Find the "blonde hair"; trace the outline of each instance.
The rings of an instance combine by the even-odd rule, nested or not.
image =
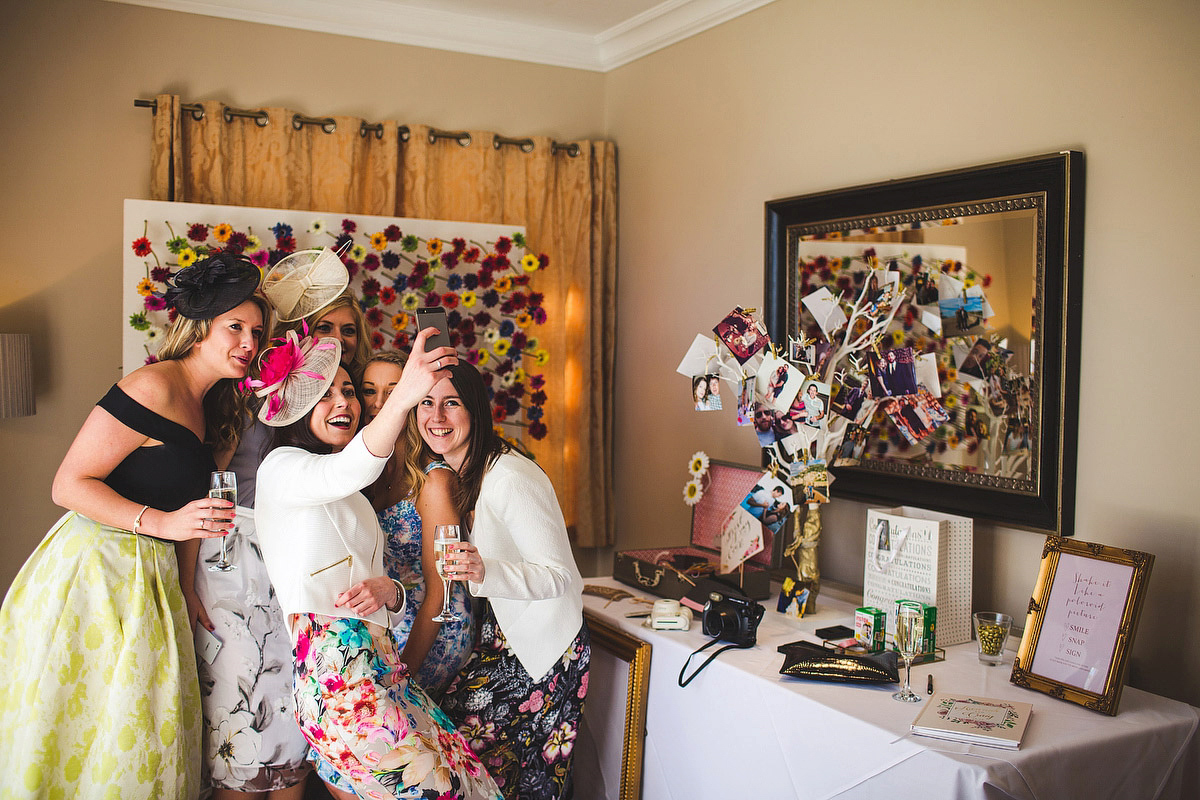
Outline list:
[[[302,323],[307,322],[310,332],[324,317],[341,308],[349,308],[354,316],[358,331],[356,347],[352,354],[343,353],[342,362],[346,367],[352,379],[356,384],[360,382],[363,370],[371,358],[370,336],[366,320],[361,308],[351,290],[348,288],[327,305],[305,318],[290,322],[281,322],[276,325],[272,338],[284,337],[290,329],[301,333],[303,328]]]
[[[249,416],[247,398],[238,390],[233,379],[222,379],[204,396],[204,411],[206,428],[205,442],[217,450],[236,446]],[[213,319],[191,319],[179,315],[166,332],[163,343],[156,355],[158,361],[180,360],[188,358],[193,351],[194,346],[208,338],[213,328]],[[258,341],[258,352],[262,351],[267,342],[267,333],[271,310],[265,299],[256,294],[246,299],[255,303],[263,316],[263,328]]]

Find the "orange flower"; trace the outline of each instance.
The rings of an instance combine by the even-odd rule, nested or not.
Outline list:
[[[230,238],[233,233],[233,229],[228,223],[222,223],[213,228],[213,235],[219,242],[224,243]]]

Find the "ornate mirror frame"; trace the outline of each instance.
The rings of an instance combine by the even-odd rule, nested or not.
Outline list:
[[[799,244],[823,239],[874,243],[881,232],[904,232],[953,224],[994,223],[1017,212],[1032,218],[1031,240],[1020,244],[1034,253],[1028,376],[1031,413],[1027,450],[1031,459],[1024,473],[1015,478],[1005,474],[867,456],[854,467],[834,467],[836,494],[865,500],[910,504],[1068,536],[1073,533],[1078,415],[1078,387],[1080,355],[1084,173],[1082,152],[1064,151],[1018,160],[771,201],[765,204],[765,319],[772,342],[784,343],[803,334]],[[911,289],[905,293],[904,303],[913,301]]]

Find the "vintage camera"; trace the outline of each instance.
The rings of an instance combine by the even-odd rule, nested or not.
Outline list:
[[[669,599],[660,599],[655,602],[652,608],[648,622],[649,627],[656,630],[679,630],[686,631],[690,629],[693,616],[690,609],[681,605],[677,600]]]
[[[755,646],[758,626],[766,610],[761,604],[744,597],[713,592],[704,606],[702,617],[703,634],[744,647]]]

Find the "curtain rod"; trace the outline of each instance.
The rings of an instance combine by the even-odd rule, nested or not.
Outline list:
[[[270,121],[268,113],[264,110],[238,109],[223,105],[223,117],[226,122],[232,122],[234,118],[252,118],[258,127],[266,127]],[[300,131],[305,125],[319,126],[327,135],[336,132],[337,122],[331,117],[310,117],[295,113],[291,121],[293,128]],[[453,139],[461,146],[466,147],[472,143],[471,133],[464,131],[445,131],[430,129],[428,136],[430,145],[441,139]],[[497,150],[506,145],[518,147],[524,153],[532,152],[535,145],[532,138],[512,138],[493,134],[493,147]],[[360,123],[359,135],[364,138],[371,133],[378,139],[383,139],[384,123],[368,123],[364,121]],[[551,151],[553,155],[561,151],[573,158],[579,155],[580,149],[578,143],[561,144],[552,140]],[[195,121],[203,120],[205,114],[204,107],[197,103],[180,103],[182,111],[190,114]],[[157,101],[134,98],[134,107],[151,109],[157,115]],[[401,141],[408,141],[411,132],[407,125],[400,125],[398,130]]]

